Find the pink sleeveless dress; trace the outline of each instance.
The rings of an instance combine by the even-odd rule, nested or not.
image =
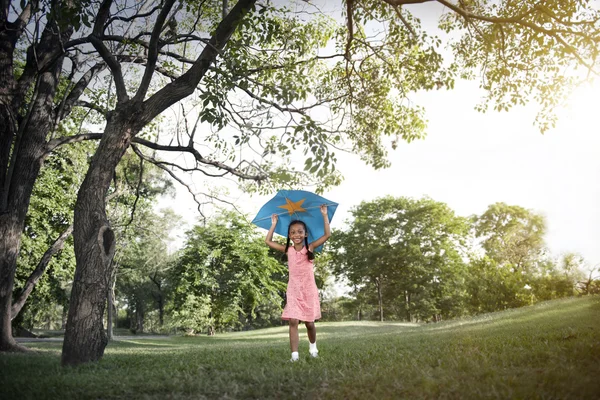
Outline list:
[[[307,250],[304,246],[301,251],[296,251],[293,246],[288,249],[287,254],[288,258],[289,278],[287,290],[287,301],[282,316],[282,320],[297,319],[304,322],[312,322],[321,318],[321,314],[318,290],[316,285],[313,268],[313,261],[308,259]]]

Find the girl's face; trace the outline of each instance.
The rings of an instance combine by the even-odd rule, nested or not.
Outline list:
[[[290,226],[289,233],[289,237],[295,245],[296,244],[302,244],[304,240],[304,239],[307,235],[307,233],[303,224],[294,224]]]

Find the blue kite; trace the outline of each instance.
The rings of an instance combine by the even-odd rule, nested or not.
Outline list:
[[[261,208],[252,223],[260,227],[268,230],[271,226],[271,218],[272,214],[277,214],[279,218],[274,232],[286,238],[288,234],[288,227],[292,221],[297,220],[303,221],[306,224],[308,232],[308,242],[311,243],[320,237],[324,235],[323,217],[320,211],[320,205],[326,205],[327,207],[329,220],[330,224],[339,203],[333,202],[311,192],[299,190],[281,190]],[[314,250],[320,251],[322,246]]]

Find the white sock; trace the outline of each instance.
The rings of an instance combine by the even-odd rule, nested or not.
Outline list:
[[[296,350],[296,352],[292,352],[292,360],[298,360],[299,358],[299,354]]]
[[[316,340],[314,343],[310,343],[309,341],[309,351],[310,353],[314,353],[318,352],[317,347]]]

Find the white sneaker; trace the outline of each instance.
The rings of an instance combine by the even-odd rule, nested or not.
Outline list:
[[[314,350],[316,351],[309,351],[310,356],[314,358],[317,358],[318,356],[318,350]]]

